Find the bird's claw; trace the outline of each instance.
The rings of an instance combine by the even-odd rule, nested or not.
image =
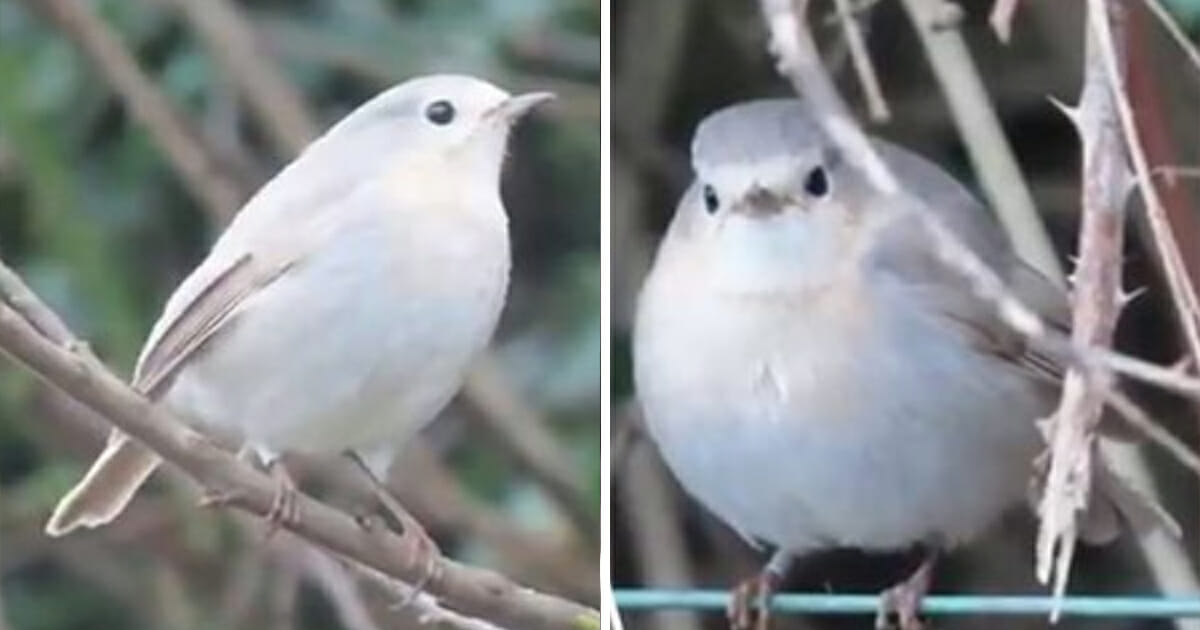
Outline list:
[[[921,606],[931,584],[934,559],[932,555],[924,561],[913,574],[900,583],[885,590],[881,595],[875,622],[875,630],[924,630],[926,626],[920,615]]]
[[[269,470],[276,483],[275,492],[272,499],[272,504],[265,517],[267,529],[264,535],[264,540],[269,540],[282,527],[293,526],[300,521],[299,507],[297,501],[297,488],[294,481],[280,462],[270,464]]]
[[[391,608],[398,610],[406,608],[433,583],[441,577],[442,571],[440,548],[415,517],[404,508],[381,483],[375,487],[378,500],[394,518],[401,528],[400,537],[400,553],[402,558],[411,560],[420,566],[421,576],[411,587],[410,591]],[[388,531],[387,527],[380,528],[371,514],[355,514],[355,520],[361,528],[368,532],[384,533]]]
[[[742,581],[734,589],[726,612],[731,630],[767,630],[770,622],[770,600],[781,578],[778,574],[768,570],[764,570],[755,576]]]

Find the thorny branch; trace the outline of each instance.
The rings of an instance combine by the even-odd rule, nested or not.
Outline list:
[[[26,299],[20,312],[7,301],[8,295],[34,296],[7,267],[0,263],[0,319],[0,350],[50,383],[104,416],[120,430],[137,439],[206,488],[229,492],[232,507],[263,517],[270,511],[275,488],[271,479],[187,427],[164,408],[139,396],[97,361],[75,339],[50,339],[21,314],[34,312],[37,322],[57,319],[41,301]],[[437,579],[430,581],[425,592],[460,614],[485,619],[503,627],[554,630],[576,630],[600,626],[597,611],[566,600],[524,588],[493,571],[470,567],[445,558],[438,559]],[[283,526],[300,538],[400,581],[413,584],[422,582],[426,566],[397,535],[379,528],[367,532],[352,517],[304,495],[297,496],[300,519]]]
[[[1078,262],[1074,274],[1072,341],[1083,346],[1110,347],[1124,298],[1121,292],[1121,264],[1129,174],[1124,143],[1119,129],[1114,92],[1109,85],[1098,38],[1104,35],[1091,26],[1086,30],[1086,54],[1084,84],[1078,109],[1063,108],[1079,133],[1082,149],[1082,219]],[[1104,390],[1111,389],[1111,383],[1094,381],[1082,371],[1073,368],[1066,375],[1059,406],[1046,426],[1050,448],[1050,468],[1038,509],[1040,522],[1036,550],[1038,580],[1048,584],[1053,577],[1053,593],[1058,598],[1064,594],[1081,518],[1086,510],[1092,489],[1093,458],[1096,454],[1095,431],[1105,404]],[[1089,3],[1089,11],[1107,11],[1115,32],[1124,27],[1124,9],[1117,3]],[[1057,607],[1051,619],[1058,619]]]

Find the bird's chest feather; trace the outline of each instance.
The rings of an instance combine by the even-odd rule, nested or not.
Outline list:
[[[834,298],[814,296],[808,302],[750,301],[675,296],[656,305],[651,299],[640,316],[636,353],[638,389],[650,430],[672,470],[695,496],[741,532],[799,550],[828,543],[887,548],[936,534],[958,539],[972,534],[1023,486],[1037,405],[1025,383],[964,349],[966,343],[919,311],[894,303],[884,312],[867,295],[846,295]],[[991,493],[991,498],[971,499],[979,493]],[[955,495],[967,497],[955,506]]]
[[[251,439],[277,449],[342,449],[394,438],[412,432],[431,419],[458,386],[466,366],[485,345],[495,325],[507,286],[508,244],[503,224],[482,227],[457,225],[453,218],[430,216],[415,226],[404,221],[365,221],[350,224],[337,240],[313,249],[294,268],[246,303],[220,339],[183,371],[171,393],[171,402],[207,423],[233,426]]]

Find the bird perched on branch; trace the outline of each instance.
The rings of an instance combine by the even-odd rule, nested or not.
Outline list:
[[[1068,322],[1067,300],[1060,290],[1015,257],[987,211],[955,180],[918,155],[879,140],[875,148],[919,206],[905,209],[903,197],[883,195],[824,136],[799,99],[746,102],[712,114],[697,129],[691,149],[695,180],[682,197],[641,294],[635,329],[635,382],[649,432],[681,486],[748,540],[766,542],[778,549],[762,573],[736,590],[730,620],[736,629],[753,625],[752,600],[770,592],[796,555],[830,546],[892,551],[923,545],[930,554],[913,576],[885,593],[879,624],[894,614],[905,629],[918,627],[918,604],[927,588],[936,551],[975,538],[1005,510],[1025,497],[1041,441],[1035,422],[1051,414],[1058,391],[1056,367],[1003,324],[994,306],[976,297],[963,276],[940,261],[915,213],[930,213],[1008,283],[1017,296],[1052,321]],[[1098,501],[1087,535],[1097,540],[1115,536],[1115,511]]]
[[[206,258],[173,293],[143,348],[133,378],[134,387],[195,425],[237,435],[268,466],[280,483],[271,521],[294,519],[294,487],[277,458],[285,451],[356,454],[378,485],[399,443],[434,418],[460,386],[469,364],[488,343],[504,301],[510,265],[507,220],[500,196],[499,179],[510,128],[517,119],[551,95],[540,93],[513,96],[486,82],[466,76],[440,75],[414,79],[385,91],[338,122],[257,193],[229,225]],[[154,453],[116,431],[85,477],[60,501],[45,529],[53,537],[114,520],[161,461]]]

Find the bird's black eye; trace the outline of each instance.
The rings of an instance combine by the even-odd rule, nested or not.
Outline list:
[[[710,185],[705,185],[703,189],[703,197],[706,209],[710,214],[714,213],[718,210],[720,203],[718,196],[714,188]]]
[[[426,108],[425,113],[426,118],[431,122],[438,125],[446,125],[453,121],[456,113],[452,104],[446,100],[440,100],[432,103]]]
[[[827,174],[823,166],[817,166],[812,169],[805,178],[804,185],[805,192],[811,196],[819,198],[826,196],[829,192],[829,183]]]

